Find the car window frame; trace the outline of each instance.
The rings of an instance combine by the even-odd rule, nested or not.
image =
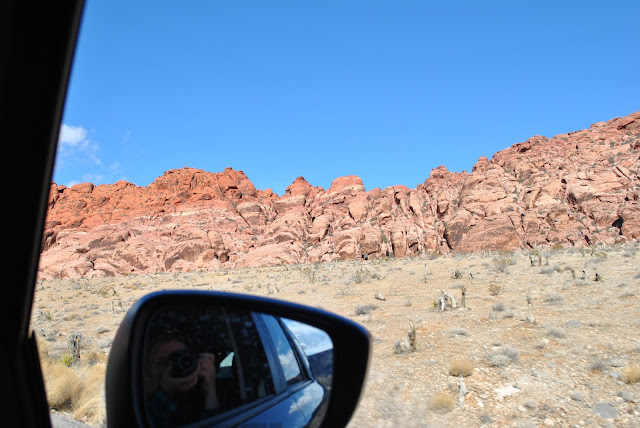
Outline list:
[[[18,232],[4,258],[5,271],[12,273],[11,287],[7,287],[2,304],[7,322],[1,335],[0,354],[1,401],[0,426],[42,427],[51,425],[49,411],[35,335],[30,322],[49,192],[62,113],[84,4],[84,0],[67,0],[60,2],[38,2],[31,0],[8,0],[0,2],[0,139],[3,143],[3,180],[8,183],[19,177],[22,191],[15,193],[13,201],[20,209],[4,211],[3,220]],[[28,144],[13,144],[18,141],[29,142]]]
[[[290,343],[295,347],[294,352],[298,352],[297,353],[299,357],[299,362],[303,364],[305,370],[306,370],[308,379],[315,381],[317,380],[316,376],[311,367],[311,363],[309,361],[308,356],[305,352],[301,344],[294,333],[293,333],[282,319],[281,317],[277,317],[279,322],[285,333],[289,338]]]
[[[292,337],[279,318],[271,315],[254,313],[259,320],[256,324],[258,328],[266,353],[271,355],[267,356],[272,371],[272,375],[276,388],[276,395],[285,394],[285,398],[294,393],[308,384],[313,381],[310,370],[308,370],[308,366],[301,362],[300,347],[296,344],[292,342]],[[303,379],[291,385],[288,384],[281,364],[270,332],[263,318],[266,316],[273,317],[283,332],[292,349]]]
[[[254,418],[288,399],[297,392],[314,382],[307,365],[301,364],[300,357],[301,348],[296,342],[292,343],[293,336],[279,318],[273,315],[292,348],[295,357],[304,379],[289,386],[284,377],[284,373],[267,326],[262,316],[273,316],[267,314],[252,311],[251,314],[258,332],[271,371],[275,393],[262,398],[239,406],[216,415],[195,422],[188,426],[194,428],[214,426],[220,424],[227,426],[235,426]]]

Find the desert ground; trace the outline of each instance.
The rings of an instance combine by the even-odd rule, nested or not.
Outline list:
[[[103,388],[105,364],[113,337],[126,311],[138,298],[152,291],[168,289],[191,289],[236,292],[271,297],[322,308],[358,322],[371,332],[373,349],[367,383],[350,427],[459,426],[525,427],[548,426],[600,426],[639,427],[640,421],[640,249],[638,243],[603,247],[436,255],[397,259],[357,260],[329,263],[94,279],[38,280],[31,324],[38,336],[50,405],[53,410],[72,414],[75,418],[97,427],[105,424]],[[70,364],[69,337],[81,333],[81,362]],[[416,329],[416,350],[398,350],[395,343],[406,341],[411,321]],[[457,308],[437,308],[443,290],[455,298]],[[466,308],[459,308],[463,286],[466,290]],[[461,377],[468,393],[460,395]]]

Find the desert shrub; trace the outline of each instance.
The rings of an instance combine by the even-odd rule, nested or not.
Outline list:
[[[452,336],[468,336],[471,334],[470,333],[467,329],[459,327],[457,327],[450,330],[451,337]]]
[[[488,292],[489,290],[490,295],[495,296],[499,295],[503,290],[503,286],[499,284],[495,283],[491,283],[488,287]]]
[[[359,315],[364,315],[368,314],[374,310],[378,308],[378,306],[373,304],[367,304],[365,305],[358,305],[356,308],[356,314]]]
[[[499,256],[494,259],[494,264],[497,270],[503,273],[507,271],[508,267],[515,264],[515,261],[512,253],[505,252],[500,254]]]
[[[604,251],[600,251],[602,252],[595,252],[594,255],[595,257],[594,262],[598,262],[602,261],[608,257],[608,254]]]
[[[459,268],[455,268],[457,269],[452,270],[452,279],[459,279],[463,278],[463,275],[460,269]]]
[[[382,278],[379,273],[370,271],[363,267],[355,272],[355,273],[352,277],[353,282],[357,284],[361,284],[369,279],[374,279],[378,280]]]
[[[96,334],[101,334],[109,332],[110,330],[109,328],[102,326],[101,326],[96,329]]]
[[[74,312],[74,313],[67,314],[63,316],[63,320],[65,321],[69,321],[76,320],[80,318],[80,316],[79,314]]]
[[[515,315],[514,311],[510,310],[506,311],[502,314],[503,318],[514,318],[515,316]]]
[[[58,411],[71,412],[74,418],[84,421],[96,427],[104,423],[106,415],[103,391],[106,368],[104,364],[89,366],[85,365],[81,366],[68,367],[56,361],[48,359],[42,362],[43,374],[47,392],[47,397],[50,408]]]
[[[607,367],[605,363],[602,361],[598,359],[593,361],[588,365],[588,369],[592,371],[602,371]]]
[[[73,356],[69,353],[65,353],[60,359],[59,361],[63,366],[70,367],[73,363]]]
[[[353,293],[353,287],[352,287],[350,282],[344,286],[339,288],[336,294],[336,296],[351,296]]]
[[[83,386],[79,392],[77,400],[74,407],[73,415],[75,419],[85,421],[90,424],[96,426],[103,424],[106,418],[106,405],[103,393],[104,387],[104,381],[106,374],[106,365],[100,364],[85,368],[83,375]]]
[[[39,340],[38,345],[43,376],[47,394],[47,398],[50,409],[71,413],[75,419],[81,420],[93,426],[104,426],[106,417],[106,407],[104,399],[104,386],[106,370],[106,354],[90,351],[85,354],[79,363],[73,364],[73,358],[69,353],[65,354],[60,358],[56,358],[50,344]]]
[[[444,413],[450,411],[454,406],[454,397],[445,392],[439,392],[430,398],[429,403],[429,408],[436,412]]]
[[[546,348],[546,344],[545,341],[541,341],[534,345],[535,350],[536,349],[542,349]]]
[[[489,357],[489,365],[493,366],[494,367],[504,367],[512,363],[513,362],[511,359],[504,355],[498,354],[491,354]]]
[[[493,311],[497,312],[501,312],[505,311],[505,304],[502,302],[498,302],[493,305]]]
[[[515,348],[511,346],[501,346],[499,350],[499,352],[503,355],[505,355],[511,359],[511,361],[518,361],[518,358],[520,358],[520,351],[519,351]]]
[[[87,353],[82,357],[84,362],[89,365],[103,364],[107,364],[107,354],[101,352],[91,351]]]
[[[479,417],[480,421],[484,424],[486,425],[490,425],[494,423],[495,421],[493,417],[491,415],[487,414],[480,414]]]
[[[631,383],[640,382],[640,365],[634,365],[626,367],[622,370],[621,376],[621,380],[627,383]]]
[[[557,338],[565,338],[567,333],[563,330],[558,328],[551,328],[546,331],[545,335],[548,337]]]
[[[468,359],[465,358],[453,359],[449,364],[448,373],[453,376],[463,376],[465,377],[473,375],[474,366],[472,362]]]
[[[50,408],[56,410],[70,410],[74,404],[78,401],[82,387],[82,381],[76,370],[56,361],[48,360],[42,362],[42,366],[48,401]]]
[[[511,346],[500,346],[492,352],[489,358],[489,364],[495,367],[503,367],[519,360],[519,351]]]
[[[561,303],[565,300],[564,296],[558,293],[553,292],[549,292],[545,298],[544,301],[547,303]]]
[[[634,297],[637,295],[635,292],[631,291],[627,292],[626,292],[620,295],[619,298],[624,299]]]

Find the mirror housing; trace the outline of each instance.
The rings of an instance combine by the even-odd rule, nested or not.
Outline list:
[[[145,340],[150,322],[155,314],[164,309],[177,306],[220,307],[226,310],[251,311],[296,321],[323,330],[333,342],[333,378],[326,414],[320,426],[342,427],[347,425],[357,405],[368,369],[370,354],[370,335],[365,328],[345,318],[322,310],[301,305],[262,297],[220,292],[196,291],[162,291],[149,294],[134,304],[125,316],[116,334],[109,357],[106,376],[107,427],[152,426],[147,416],[142,386],[145,352]],[[193,426],[210,426],[205,419]],[[232,424],[242,423],[236,414]]]

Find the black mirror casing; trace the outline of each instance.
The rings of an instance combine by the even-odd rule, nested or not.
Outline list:
[[[153,314],[166,307],[178,305],[218,306],[230,309],[239,309],[269,314],[298,321],[325,331],[333,341],[333,383],[327,411],[321,426],[336,427],[345,426],[350,419],[358,402],[367,373],[370,354],[370,334],[361,326],[347,319],[325,311],[297,304],[255,296],[218,292],[196,291],[162,291],[147,295],[134,304],[125,317],[119,328],[114,340],[107,367],[106,382],[107,421],[108,427],[150,426],[145,410],[144,398],[139,384],[142,378],[145,336]]]

